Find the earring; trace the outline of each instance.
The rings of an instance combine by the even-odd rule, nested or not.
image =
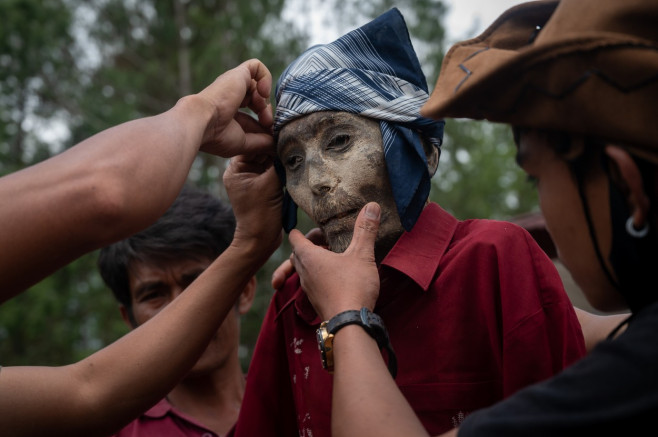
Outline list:
[[[633,216],[630,216],[626,222],[626,230],[631,237],[639,238],[643,238],[648,234],[649,230],[649,225],[647,221],[642,229],[637,230],[634,226],[633,221]]]

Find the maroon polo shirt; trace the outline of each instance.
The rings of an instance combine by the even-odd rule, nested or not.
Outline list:
[[[425,208],[413,230],[403,234],[380,266],[381,292],[375,310],[384,320],[399,361],[396,382],[431,435],[442,433],[458,425],[469,413],[506,397],[527,385],[550,377],[585,355],[584,341],[577,318],[553,263],[523,228],[507,222],[484,220],[458,221],[434,203]],[[321,322],[300,287],[298,275],[293,275],[273,297],[261,329],[248,374],[245,394],[238,422],[232,432],[238,436],[288,436],[315,437],[330,436],[332,376],[322,368],[314,331]]]
[[[166,399],[162,399],[161,401],[125,427],[113,437],[218,437],[218,435],[205,427],[193,418],[182,413],[174,408]]]

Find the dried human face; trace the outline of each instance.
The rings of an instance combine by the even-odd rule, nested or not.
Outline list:
[[[380,261],[403,232],[389,180],[384,157],[380,127],[377,121],[350,113],[325,111],[310,114],[291,121],[281,129],[278,141],[278,155],[285,168],[287,189],[295,202],[324,232],[331,250],[335,252],[343,252],[351,241],[355,220],[361,208],[369,201],[378,202],[382,209],[381,222],[376,247],[376,257]]]

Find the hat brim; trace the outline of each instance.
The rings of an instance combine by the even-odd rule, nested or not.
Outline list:
[[[438,81],[430,99],[421,111],[423,116],[482,119],[520,126],[563,131],[588,135],[633,146],[655,152],[658,125],[653,118],[658,104],[658,51],[655,44],[649,40],[618,32],[609,32],[596,29],[571,33],[562,31],[549,20],[555,20],[557,1],[542,1],[522,4],[508,10],[479,37],[455,45],[446,55]],[[542,29],[535,40],[537,28]]]

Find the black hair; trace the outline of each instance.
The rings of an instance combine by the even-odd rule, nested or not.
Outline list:
[[[186,185],[168,210],[151,226],[125,239],[101,249],[98,260],[98,265],[101,277],[111,290],[117,300],[131,312],[131,297],[129,283],[130,268],[135,261],[154,263],[178,259],[216,258],[230,245],[235,230],[236,222],[232,209],[228,203],[202,190]]]

